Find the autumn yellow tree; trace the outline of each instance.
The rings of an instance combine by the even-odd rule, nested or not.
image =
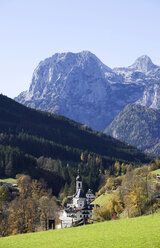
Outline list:
[[[47,229],[47,224],[48,218],[52,216],[54,218],[56,217],[56,213],[57,209],[56,202],[51,196],[51,192],[45,191],[47,190],[43,187],[44,185],[36,180],[31,180],[30,176],[23,175],[18,177],[18,184],[20,195],[11,202],[9,210],[10,213],[8,219],[9,224],[10,222],[9,230],[9,234],[13,234],[12,235],[20,233],[34,232],[36,229],[36,227],[40,225],[41,220],[45,220],[45,226]]]
[[[7,205],[6,207],[8,200],[9,196],[9,192],[7,188],[3,186],[0,186],[0,237],[2,237],[8,235],[8,224],[7,213],[6,209],[7,211]]]
[[[48,222],[49,218],[54,218],[56,221],[57,217],[57,206],[55,200],[55,198],[53,197],[44,196],[40,199],[39,203],[40,219],[42,223],[43,229],[46,230],[48,229]]]
[[[9,230],[9,234],[13,234],[12,235],[20,233],[34,232],[38,220],[36,204],[32,198],[26,198],[20,197],[13,200],[9,209],[10,214],[8,218],[8,220],[10,224]]]
[[[117,160],[114,165],[115,170],[117,175],[119,175],[120,174],[121,166],[119,162]]]
[[[128,217],[137,216],[139,216],[143,214],[147,211],[151,211],[153,202],[155,201],[154,197],[155,191],[155,186],[154,182],[150,178],[148,172],[148,168],[144,167],[137,170],[129,172],[126,175],[123,179],[121,187],[119,187],[119,197],[124,204],[126,209],[128,213]]]

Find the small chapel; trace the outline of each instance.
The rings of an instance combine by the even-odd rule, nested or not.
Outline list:
[[[88,222],[87,221],[87,220],[92,218],[92,210],[94,206],[94,205],[90,204],[95,200],[95,196],[90,188],[87,192],[88,193],[84,194],[82,180],[82,179],[79,172],[78,175],[76,178],[76,191],[74,195],[67,198],[66,208],[60,212],[60,214],[59,218],[61,221],[61,228],[65,228],[75,226],[82,225]]]

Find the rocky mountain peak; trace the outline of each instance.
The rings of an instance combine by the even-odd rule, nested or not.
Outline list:
[[[112,70],[101,62],[95,55],[88,51],[83,51],[79,53],[73,53],[69,52],[65,53],[55,53],[52,57],[48,58],[43,61],[41,61],[35,70],[33,74],[32,81],[30,85],[29,91],[26,96],[32,96],[36,97],[41,98],[49,92],[51,92],[55,95],[60,95],[65,87],[70,84],[70,87],[72,87],[69,82],[76,83],[76,81],[81,81],[81,87],[87,81],[86,78],[93,82],[95,79],[104,78],[106,72],[112,73]]]
[[[146,73],[152,70],[153,69],[157,68],[157,66],[153,64],[153,63],[149,56],[145,55],[143,55],[138,58],[136,60],[132,65],[127,68],[138,71],[145,73]]]
[[[35,70],[32,79],[29,90],[19,95],[16,100],[29,106],[34,108],[56,113],[66,116],[72,119],[85,124],[91,126],[95,129],[97,129],[95,120],[95,116],[101,115],[106,103],[102,100],[107,98],[107,89],[109,84],[106,78],[106,73],[110,74],[114,74],[111,69],[102,63],[95,55],[88,51],[83,51],[79,53],[56,53],[51,57],[41,61]],[[97,121],[101,124],[98,125],[103,126],[103,120]],[[103,130],[102,126],[101,130]]]
[[[149,57],[145,55],[138,58],[132,66],[112,69],[105,65],[92,53],[88,51],[84,51],[77,53],[68,52],[66,53],[56,53],[51,57],[41,61],[35,70],[32,79],[29,90],[21,93],[15,100],[30,107],[66,116],[76,121],[87,125],[91,127],[95,130],[103,131],[106,127],[128,103],[133,103],[139,100],[141,104],[153,107],[160,108],[159,87],[154,87],[155,85],[159,85],[160,73],[160,67],[154,65]],[[153,90],[148,88],[152,86]]]
[[[85,68],[83,67],[90,63],[93,67],[93,63],[99,66],[105,72],[112,72],[112,70],[101,62],[94,54],[89,51],[81,51],[83,52],[75,53],[70,52],[62,53],[57,53],[55,54],[51,57],[44,60],[40,62],[38,68],[41,66],[48,65],[53,66],[53,64],[57,64],[60,66],[70,67],[73,66]]]

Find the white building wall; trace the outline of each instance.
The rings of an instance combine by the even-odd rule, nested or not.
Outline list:
[[[95,195],[93,194],[86,194],[86,198],[91,199],[95,200],[93,199],[95,199]]]
[[[77,198],[73,198],[73,207],[77,207],[77,201],[78,199]]]
[[[82,181],[76,181],[76,192],[80,189],[82,189]]]
[[[86,202],[86,198],[78,198],[74,197],[73,200],[73,207],[80,208],[80,207],[84,207]]]
[[[75,221],[72,217],[68,217],[67,214],[68,213],[64,210],[63,210],[59,212],[59,218],[61,223],[58,225],[57,224],[57,228],[65,228],[72,227],[73,220],[74,221]]]
[[[77,201],[77,207],[84,207],[85,205],[86,199],[84,198],[79,198]]]

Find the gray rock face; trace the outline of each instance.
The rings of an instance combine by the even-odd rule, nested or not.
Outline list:
[[[134,64],[126,68],[118,68],[112,69],[103,64],[95,55],[87,51],[84,51],[80,53],[58,53],[47,59],[39,63],[33,74],[32,81],[29,90],[21,93],[15,100],[27,106],[38,109],[55,113],[66,116],[76,121],[87,125],[94,129],[94,130],[103,131],[127,104],[137,102],[146,106],[150,101],[150,106],[158,108],[160,104],[156,94],[156,86],[159,87],[160,67],[154,65],[149,57],[145,56],[138,58]],[[153,87],[153,91],[149,89]]]
[[[156,83],[149,85],[144,91],[142,98],[140,98],[137,102],[137,103],[142,105],[148,108],[159,109],[160,109],[160,84]]]

